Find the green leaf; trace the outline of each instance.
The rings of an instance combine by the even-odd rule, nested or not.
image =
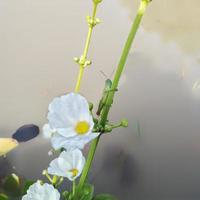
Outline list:
[[[19,177],[17,175],[13,174],[7,177],[6,178],[3,182],[2,186],[4,191],[9,194],[9,196],[17,197],[21,195],[20,182]]]
[[[24,196],[27,192],[27,191],[29,188],[34,182],[35,181],[30,180],[26,180],[23,187],[23,191],[22,192]]]
[[[108,194],[98,194],[100,195],[96,195],[92,200],[116,200],[118,199],[113,196]]]
[[[9,200],[8,196],[7,196],[4,194],[0,193],[0,200]]]

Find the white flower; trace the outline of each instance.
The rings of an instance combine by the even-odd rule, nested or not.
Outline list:
[[[62,177],[66,177],[70,180],[72,181],[79,177],[82,172],[85,163],[85,159],[82,153],[79,149],[75,149],[77,150],[63,151],[60,155],[60,156],[51,162],[50,165],[48,169],[48,173],[54,175],[60,176]]]
[[[41,185],[39,181],[30,186],[30,187],[27,192],[27,194],[22,197],[22,200],[58,200],[60,199],[60,195],[57,189],[56,189],[51,185],[46,183],[43,185]]]
[[[61,97],[57,97],[50,103],[49,108],[48,117],[49,123],[44,130],[46,136],[49,132],[52,137],[51,141],[52,145],[56,150],[62,148],[62,147],[68,150],[78,148],[82,149],[86,143],[88,143],[99,135],[99,133],[91,133],[94,125],[93,119],[89,110],[89,106],[87,100],[82,96],[76,93],[70,93]]]

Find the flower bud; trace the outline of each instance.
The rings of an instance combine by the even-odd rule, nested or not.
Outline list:
[[[128,120],[124,119],[122,120],[121,121],[121,126],[124,127],[128,127]]]
[[[149,3],[153,0],[141,0],[147,3]]]
[[[42,173],[42,175],[46,175],[47,174],[47,170],[43,170]]]
[[[97,4],[101,3],[103,1],[101,0],[93,0],[94,3]]]
[[[113,126],[107,125],[106,125],[104,129],[105,132],[111,132],[113,128],[111,127]]]
[[[74,61],[78,63],[80,59],[78,57],[74,57]]]

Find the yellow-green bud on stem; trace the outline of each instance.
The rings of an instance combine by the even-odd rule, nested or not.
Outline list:
[[[143,0],[141,0],[146,2],[149,3],[153,0]]]
[[[124,119],[121,121],[121,126],[126,128],[127,126],[128,128],[128,120]]]
[[[113,128],[113,127],[109,125],[105,125],[104,131],[107,132],[112,132]]]
[[[101,3],[103,1],[101,0],[93,0],[94,3],[97,4]]]
[[[108,120],[108,116],[110,109],[112,105],[115,94],[115,91],[118,87],[119,82],[122,74],[124,70],[128,56],[129,53],[137,32],[140,25],[147,6],[150,1],[152,0],[141,0],[140,6],[138,9],[137,14],[133,23],[132,24],[131,29],[124,47],[119,63],[112,82],[112,86],[109,93],[108,94],[106,102],[106,106],[101,110],[99,125],[103,126],[103,128],[104,128]],[[100,138],[100,134],[97,138],[95,138],[90,146],[90,148],[86,162],[80,178],[79,183],[77,187],[77,193],[79,193],[83,187],[87,179],[88,173],[92,163]],[[94,6],[94,10],[93,19],[95,19],[96,10],[97,4],[101,2],[101,0],[93,0]],[[128,121],[126,120],[121,120],[123,121],[119,124],[122,126],[127,127],[128,125]],[[79,84],[76,85],[78,85],[76,91],[79,91]],[[88,33],[92,33],[91,32],[92,27],[88,27],[90,28],[90,32]],[[78,200],[79,199],[75,197],[76,200]],[[80,82],[79,80],[78,83]]]
[[[42,175],[46,175],[47,174],[47,170],[43,170]]]

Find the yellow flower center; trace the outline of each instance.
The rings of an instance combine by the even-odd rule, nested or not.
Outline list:
[[[88,122],[84,121],[81,121],[77,123],[75,129],[76,133],[80,135],[84,135],[85,134],[89,131],[90,125],[89,126]]]
[[[79,171],[75,168],[69,171],[72,172],[72,176],[75,177],[76,177]]]

